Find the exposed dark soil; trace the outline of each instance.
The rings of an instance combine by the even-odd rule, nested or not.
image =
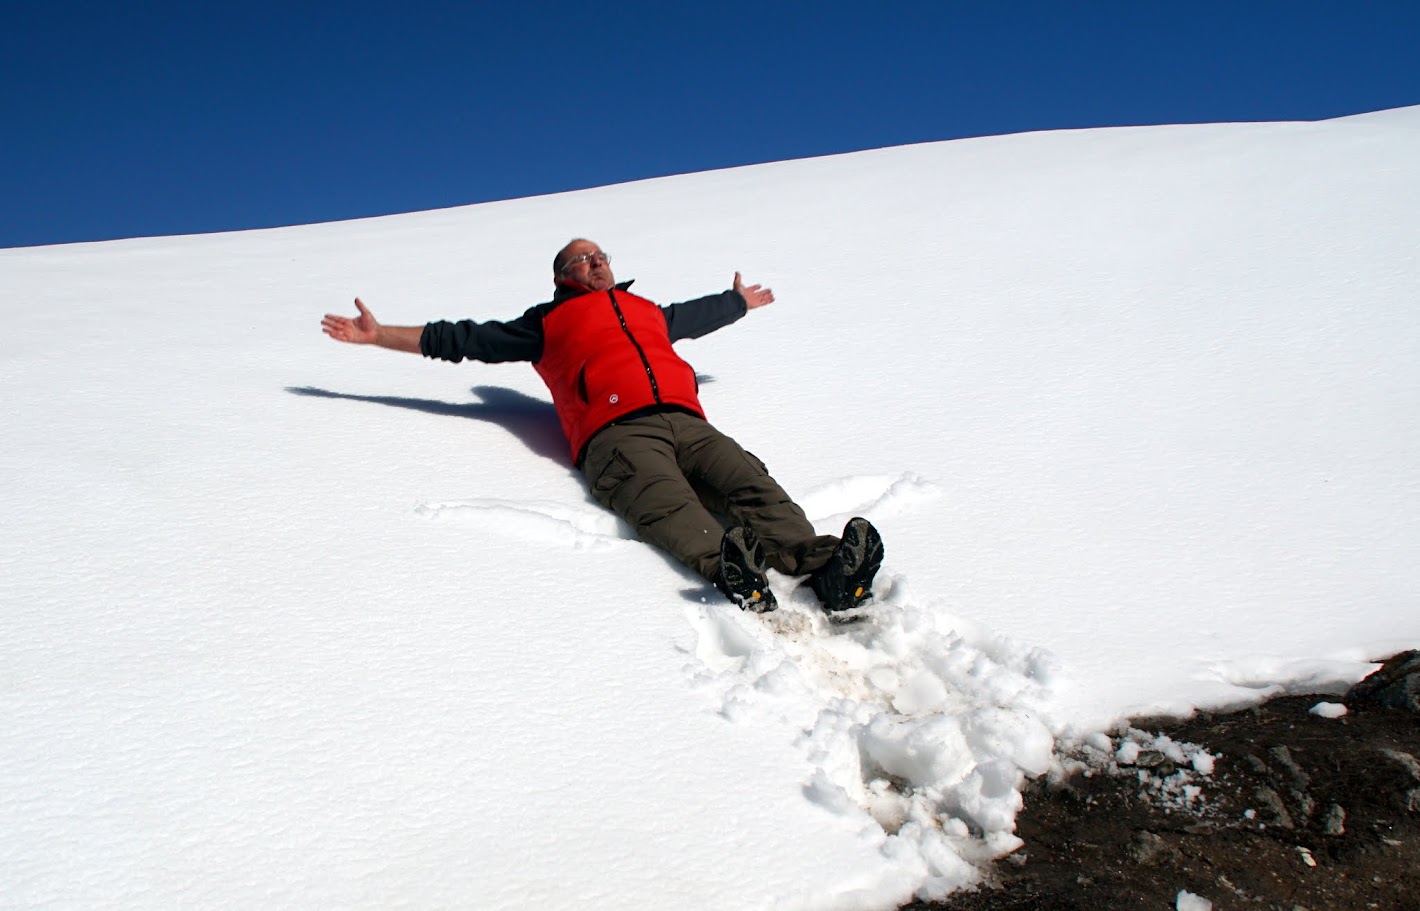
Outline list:
[[[1313,705],[1336,697],[1298,696],[1275,699],[1254,709],[1169,722],[1134,719],[1131,727],[1202,747],[1215,760],[1210,775],[1150,754],[1129,765],[1099,769],[1100,753],[1058,781],[1039,781],[1028,787],[1017,830],[1025,846],[996,863],[984,885],[936,903],[914,903],[907,908],[971,911],[1110,909],[1174,909],[1181,889],[1212,902],[1213,909],[1276,909],[1280,911],[1417,911],[1420,899],[1420,715],[1398,708],[1356,703],[1345,716],[1331,719],[1308,713]],[[1183,781],[1191,785],[1188,799],[1179,799]]]

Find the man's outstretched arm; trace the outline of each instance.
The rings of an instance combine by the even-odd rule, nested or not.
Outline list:
[[[753,309],[764,306],[774,301],[773,291],[758,285],[745,285],[737,271],[731,290],[685,302],[673,304],[662,308],[666,317],[669,334],[672,342],[690,338],[698,338],[737,321]]]
[[[372,344],[391,350],[420,353],[420,339],[425,327],[394,327],[381,325],[357,296],[354,302],[359,314],[355,319],[327,313],[322,320],[322,328],[325,334],[338,341],[354,344]]]

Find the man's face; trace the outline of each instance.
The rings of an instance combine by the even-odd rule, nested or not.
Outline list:
[[[561,282],[571,282],[595,291],[607,290],[615,286],[615,279],[606,256],[597,244],[589,241],[576,241],[564,249],[564,260],[568,263],[554,280]]]

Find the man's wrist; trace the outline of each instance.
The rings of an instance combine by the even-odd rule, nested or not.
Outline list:
[[[418,353],[421,349],[421,339],[424,327],[399,327],[380,326],[376,333],[375,344],[386,349]]]

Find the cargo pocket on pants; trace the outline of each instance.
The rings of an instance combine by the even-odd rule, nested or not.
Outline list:
[[[629,461],[619,450],[613,450],[609,460],[592,481],[591,486],[595,498],[604,506],[610,508],[612,498],[618,488],[634,475],[634,470]]]
[[[748,450],[744,450],[744,453],[751,465],[755,467],[762,475],[769,476],[769,473],[766,464],[754,454]]]

